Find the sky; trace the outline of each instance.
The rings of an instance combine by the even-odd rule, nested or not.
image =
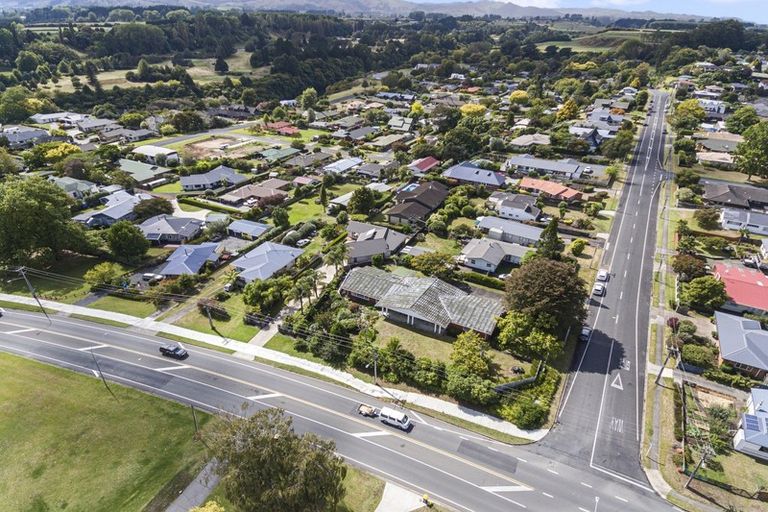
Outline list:
[[[522,5],[530,5],[542,7],[592,7],[615,8],[626,10],[666,12],[689,14],[695,14],[714,17],[734,17],[749,21],[761,23],[768,23],[768,0],[500,0]]]

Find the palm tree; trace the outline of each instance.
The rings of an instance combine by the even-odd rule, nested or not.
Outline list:
[[[325,259],[325,263],[328,264],[333,265],[338,273],[339,266],[344,264],[347,258],[347,254],[348,248],[346,244],[340,243],[335,246],[326,254]]]
[[[314,269],[307,272],[306,277],[311,284],[314,291],[316,299],[319,297],[318,287],[326,276],[324,272]]]
[[[310,274],[302,277],[297,281],[296,285],[301,291],[303,297],[308,299],[308,303],[311,304],[312,291],[313,287],[313,282]]]
[[[302,313],[304,312],[303,307],[303,299],[306,292],[298,285],[301,283],[296,283],[292,288],[288,290],[287,296],[288,300],[292,301],[295,300],[299,300],[300,304],[300,308]]]

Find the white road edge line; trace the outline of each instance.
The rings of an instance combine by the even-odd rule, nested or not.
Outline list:
[[[93,346],[85,347],[75,350],[82,351],[86,351],[95,350],[108,347],[108,345],[101,344]]]
[[[0,333],[1,334],[5,334],[12,335],[17,334],[24,333],[36,330],[37,329],[31,328],[27,328],[23,329],[15,330],[13,331]]]
[[[385,431],[379,430],[375,431],[365,432],[350,434],[353,436],[359,438],[364,438],[390,435],[390,433]]]
[[[152,370],[161,372],[168,371],[183,369],[190,368],[190,366],[186,365],[176,365],[178,366],[173,366],[158,368],[149,368]]]
[[[486,486],[481,488],[491,493],[508,492],[528,492],[533,490],[532,488],[525,486]]]

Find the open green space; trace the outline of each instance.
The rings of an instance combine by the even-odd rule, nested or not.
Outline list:
[[[140,318],[144,318],[155,312],[156,308],[152,303],[145,301],[137,301],[115,296],[108,295],[100,298],[87,307],[135,316]]]
[[[446,363],[450,362],[450,356],[453,349],[453,337],[433,335],[391,322],[381,317],[374,326],[377,333],[377,343],[384,348],[391,338],[397,338],[403,348],[411,352],[417,357],[426,357]],[[507,353],[492,349],[490,352],[496,365],[498,365],[500,374],[510,377],[516,376],[509,370],[514,366],[521,366],[528,369],[530,364],[522,361]]]
[[[609,31],[586,35],[574,38],[570,41],[549,41],[536,44],[538,49],[542,51],[548,46],[555,46],[559,48],[570,48],[576,52],[601,52],[614,50],[627,40],[640,40],[643,36],[643,32],[639,31],[625,30],[607,30]]]
[[[348,465],[346,475],[344,479],[345,496],[334,512],[374,512],[382,498],[385,482],[370,474]],[[240,508],[235,506],[226,498],[222,486],[217,486],[209,497],[207,501],[215,501],[229,512],[243,512]]]
[[[102,261],[98,258],[72,254],[68,254],[51,266],[46,271],[57,275],[49,277],[37,277],[29,274],[29,279],[40,298],[52,300],[65,303],[72,304],[86,297],[90,291],[90,285],[81,280],[86,272]],[[31,296],[28,288],[23,279],[12,278],[9,283],[7,278],[0,283],[0,291],[11,294]],[[128,267],[122,266],[122,271],[128,271]]]
[[[218,335],[244,342],[247,342],[260,331],[257,327],[244,324],[243,319],[245,315],[244,310],[244,306],[239,295],[233,295],[221,304],[230,312],[230,320],[224,321],[214,319],[213,321],[216,331],[211,329],[208,317],[198,311],[197,307],[185,315],[175,323],[176,325],[208,334]]]
[[[115,384],[109,384],[117,399],[112,397],[100,380],[6,354],[0,354],[0,499],[0,510],[29,512],[61,510],[82,511],[162,511],[192,479],[205,459],[203,445],[194,441],[194,426],[189,408]],[[209,426],[212,416],[198,412],[198,421],[203,429]]]
[[[165,193],[172,194],[180,193],[183,191],[180,180],[174,182],[170,182],[159,186],[152,189],[152,192],[159,193]]]
[[[37,305],[18,303],[10,301],[0,300],[0,307],[2,308],[40,313],[41,311]],[[52,310],[46,308],[46,312],[50,314],[55,312]]]
[[[456,241],[452,239],[439,237],[433,233],[427,233],[424,240],[416,244],[418,247],[422,247],[436,252],[447,253],[453,255],[457,255],[461,253],[462,246]]]
[[[315,203],[315,197],[308,197],[292,204],[287,208],[291,225],[295,225],[306,221],[311,220],[326,218],[327,216],[322,205],[323,204]]]

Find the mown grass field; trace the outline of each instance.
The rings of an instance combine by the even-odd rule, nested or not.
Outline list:
[[[0,353],[0,510],[30,512],[65,510],[72,511],[161,511],[194,476],[205,459],[202,445],[193,440],[194,428],[189,408],[114,384],[110,385],[118,400],[111,397],[99,380],[36,362]],[[198,419],[203,429],[210,425],[212,417],[198,412]]]

